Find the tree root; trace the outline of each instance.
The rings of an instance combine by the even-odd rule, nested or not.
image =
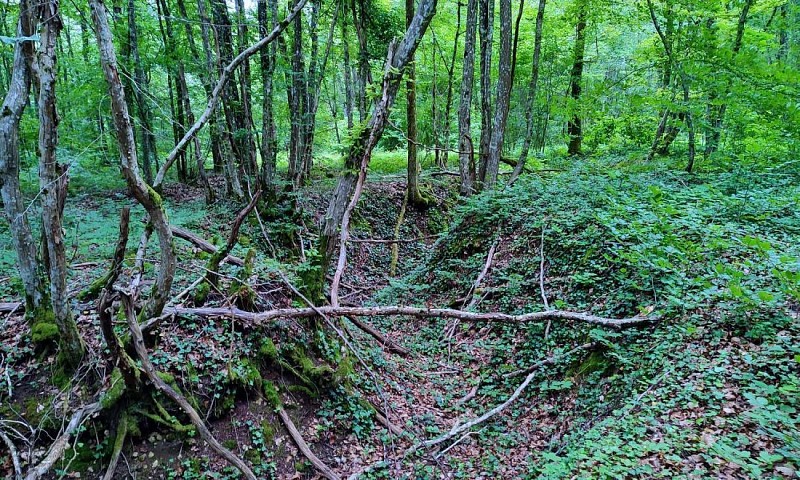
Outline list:
[[[113,478],[127,434],[128,428],[128,415],[127,411],[123,411],[119,420],[111,458],[107,470],[101,480],[110,480]]]
[[[200,435],[212,449],[232,465],[241,471],[247,480],[256,480],[256,476],[245,462],[228,449],[219,443],[209,430],[197,412],[186,399],[163,380],[158,374],[150,360],[149,355],[145,346],[141,330],[135,315],[132,297],[125,293],[121,293],[121,299],[133,341],[134,347],[141,361],[143,370],[155,387],[169,397],[179,405],[189,417]]]

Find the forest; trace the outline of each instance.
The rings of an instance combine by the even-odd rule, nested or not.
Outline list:
[[[800,0],[4,0],[0,7],[0,477],[11,479],[439,479],[800,478]]]

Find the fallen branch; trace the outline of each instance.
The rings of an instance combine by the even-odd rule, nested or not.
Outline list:
[[[408,453],[412,452],[421,447],[431,447],[443,443],[480,424],[490,419],[502,411],[516,400],[523,392],[534,378],[536,372],[532,371],[505,402],[498,405],[482,415],[467,422],[453,427],[448,433],[431,440],[421,442],[409,448]],[[579,351],[587,349],[591,347],[594,343],[587,343],[571,350],[560,355],[555,355],[539,362],[531,367],[531,371],[546,364],[552,364],[561,359]]]
[[[0,303],[0,313],[6,313],[10,314],[17,313],[24,313],[25,307],[23,303],[17,302],[12,302],[8,303]]]
[[[280,318],[306,318],[316,316],[411,316],[423,318],[454,318],[467,321],[482,322],[525,323],[550,320],[574,321],[616,329],[653,324],[658,321],[658,317],[646,317],[638,316],[629,318],[617,319],[596,316],[586,313],[556,310],[535,312],[518,315],[499,313],[481,313],[442,308],[425,308],[401,306],[363,307],[345,307],[321,306],[312,308],[292,308],[276,309],[263,312],[248,312],[234,307],[222,308],[200,308],[168,307],[164,309],[164,314],[193,315],[204,317],[228,317],[257,324],[268,322]]]
[[[180,406],[183,411],[187,414],[203,440],[216,452],[233,466],[241,471],[248,480],[256,480],[256,476],[243,460],[221,444],[216,439],[211,433],[197,412],[189,403],[186,398],[175,390],[162,379],[151,362],[143,339],[143,335],[135,314],[133,300],[127,293],[120,292],[120,296],[123,306],[133,341],[134,348],[141,361],[142,369],[156,388],[164,393]]]
[[[364,322],[353,316],[346,316],[347,319],[360,329],[372,336],[389,351],[402,355],[407,355],[411,352],[406,348],[398,344],[387,337],[368,323]]]
[[[280,407],[277,412],[287,430],[297,445],[302,454],[306,457],[321,474],[330,480],[341,480],[341,477],[338,475],[312,452],[307,444],[304,440],[284,408]]]
[[[70,446],[69,441],[71,437],[83,422],[86,418],[103,409],[99,401],[79,408],[73,415],[63,432],[51,446],[44,458],[36,466],[31,468],[25,478],[25,480],[36,480],[46,474],[63,455],[67,448]]]
[[[114,475],[127,434],[128,428],[128,417],[127,412],[123,412],[119,420],[116,434],[111,458],[107,470],[101,480],[112,480]]]
[[[172,225],[171,227],[172,233],[175,237],[185,240],[206,253],[214,254],[219,250],[216,246],[186,229]],[[228,254],[222,261],[222,263],[230,263],[240,267],[245,265],[243,259],[229,255]]]
[[[6,445],[10,454],[12,461],[14,469],[15,475],[15,480],[22,480],[22,471],[18,452],[14,444],[8,436],[0,429],[0,437]]]
[[[242,223],[249,214],[255,207],[261,195],[260,189],[252,197],[247,206],[238,213],[232,225],[231,230],[225,245],[214,253],[209,261],[205,278],[211,286],[216,287],[218,283],[219,276],[218,272],[219,266],[223,258],[227,257],[238,241],[239,233]]]

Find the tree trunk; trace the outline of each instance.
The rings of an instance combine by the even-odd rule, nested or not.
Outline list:
[[[493,24],[494,14],[494,0],[479,0],[479,31],[481,56],[480,57],[480,82],[481,104],[481,124],[479,156],[478,181],[482,184],[485,179],[492,125],[492,109],[491,86]]]
[[[241,161],[244,171],[248,174],[253,175],[258,172],[256,156],[256,147],[253,139],[254,125],[253,117],[251,107],[251,80],[250,61],[248,60],[241,65],[240,86],[241,110],[241,122],[239,135],[241,136],[241,141],[244,157]],[[245,50],[248,46],[248,31],[244,6],[244,0],[236,0],[235,4],[237,20],[237,36],[239,51]]]
[[[9,86],[0,113],[0,188],[5,214],[9,224],[12,244],[17,255],[17,267],[23,284],[25,296],[26,315],[32,327],[38,319],[50,316],[45,312],[52,311],[46,286],[39,268],[36,245],[28,219],[25,204],[20,190],[19,173],[20,164],[19,151],[19,130],[20,120],[29,98],[31,86],[31,63],[34,57],[35,41],[17,41],[14,46],[13,68],[10,73]],[[20,5],[20,15],[17,28],[17,37],[32,37],[36,32],[36,19],[30,12],[30,0],[21,0]]]
[[[319,250],[322,255],[322,275],[324,275],[331,258],[334,246],[333,237],[345,220],[345,214],[348,204],[358,203],[358,197],[353,195],[359,182],[363,185],[372,151],[380,139],[386,126],[390,110],[394,103],[402,78],[401,73],[410,61],[431,21],[435,11],[437,0],[422,0],[410,26],[398,46],[390,44],[381,90],[381,96],[375,106],[367,124],[354,139],[345,158],[345,170],[338,183],[330,202],[325,216],[322,221]]]
[[[39,92],[38,101],[40,162],[39,167],[43,229],[49,269],[50,291],[55,323],[58,327],[61,358],[65,366],[74,367],[79,363],[83,354],[83,344],[73,318],[68,299],[67,284],[67,269],[62,217],[64,203],[67,192],[67,168],[57,162],[58,130],[59,119],[56,108],[56,78],[57,66],[56,49],[58,36],[63,26],[61,19],[57,0],[40,1],[35,10],[41,25],[40,36],[40,50],[35,58],[33,69],[38,79]]]
[[[171,294],[171,288],[176,266],[176,259],[173,249],[172,234],[160,196],[142,180],[138,168],[132,124],[119,75],[113,39],[102,0],[89,0],[98,46],[100,61],[109,90],[117,140],[119,145],[121,170],[131,193],[149,214],[149,221],[159,237],[160,261],[157,277],[149,298],[142,311],[143,318],[152,318],[160,315]]]
[[[512,72],[514,61],[512,57],[512,15],[511,0],[500,0],[500,47],[498,67],[498,78],[495,113],[492,128],[484,182],[485,188],[492,189],[496,185],[502,151],[507,118],[513,81],[513,76]]]
[[[415,206],[425,206],[426,202],[419,189],[419,182],[420,166],[418,161],[417,146],[416,90],[414,57],[413,53],[406,68],[406,107],[407,135],[407,188],[408,202]],[[406,28],[410,26],[414,18],[414,0],[405,0],[405,6]],[[433,87],[435,90],[435,83]]]
[[[531,75],[528,86],[525,105],[525,134],[519,158],[509,181],[512,184],[522,172],[526,164],[533,136],[533,108],[536,103],[536,99],[538,92],[538,82],[540,70],[540,63],[542,39],[544,15],[545,12],[546,0],[539,0],[537,13],[535,30],[534,49],[531,70]]]
[[[568,148],[568,154],[572,156],[582,154],[582,114],[580,106],[580,98],[582,91],[582,77],[584,64],[585,48],[585,31],[587,24],[587,20],[588,0],[576,0],[577,15],[576,28],[576,36],[573,48],[573,63],[570,75],[570,81],[569,90],[573,112],[572,117],[567,126],[567,133],[569,137]]]
[[[466,16],[465,41],[459,110],[459,140],[458,144],[459,156],[460,190],[461,195],[469,195],[474,192],[475,174],[475,167],[473,151],[473,143],[471,139],[471,109],[474,78],[474,66],[477,14],[477,0],[468,0]]]
[[[262,162],[260,180],[261,188],[265,195],[267,202],[273,201],[275,196],[275,177],[277,148],[276,127],[273,109],[273,80],[277,55],[275,42],[260,51],[260,58],[261,76],[263,89],[262,114]],[[258,0],[258,10],[259,32],[262,37],[266,36],[277,23],[277,0]]]
[[[128,28],[129,36],[128,41],[132,60],[134,64],[134,86],[133,90],[138,112],[141,133],[142,163],[146,181],[151,185],[153,181],[153,165],[155,164],[157,155],[155,135],[152,123],[152,118],[149,101],[149,82],[143,67],[138,46],[138,30],[136,21],[135,0],[128,0]]]
[[[704,153],[704,158],[708,158],[718,150],[723,128],[725,114],[728,106],[724,99],[728,97],[730,93],[730,81],[728,80],[725,84],[722,103],[717,104],[713,103],[709,103],[708,108],[708,118],[709,130],[706,135],[706,143]],[[732,47],[731,54],[731,61],[735,59],[741,49],[744,32],[749,12],[754,0],[745,0],[745,2],[739,16],[737,25],[736,34]]]
[[[353,129],[353,121],[354,99],[352,75],[347,27],[347,19],[346,10],[347,0],[342,0],[342,6],[343,14],[341,26],[341,37],[343,53],[343,73],[345,96],[344,110],[347,123],[348,132]]]
[[[443,119],[444,141],[444,149],[442,153],[441,163],[438,165],[445,170],[449,162],[449,153],[451,146],[451,124],[450,120],[453,103],[454,79],[455,66],[457,57],[459,40],[461,33],[461,18],[462,4],[460,1],[457,6],[457,20],[452,53],[448,67],[448,71],[447,88],[445,104],[445,111]]]

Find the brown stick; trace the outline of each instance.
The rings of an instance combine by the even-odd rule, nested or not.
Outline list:
[[[323,476],[330,480],[341,480],[341,477],[337,474],[313,453],[292,421],[285,409],[281,407],[277,412],[287,430],[297,445],[302,454],[306,457]]]
[[[182,239],[192,244],[201,250],[207,253],[213,254],[217,252],[218,248],[209,242],[186,229],[172,225],[171,228],[173,235],[178,238]],[[234,256],[228,255],[221,261],[233,264],[237,266],[244,266],[244,261],[240,258]]]
[[[360,320],[354,316],[346,316],[355,326],[372,336],[380,343],[385,346],[387,350],[404,356],[410,353],[408,349],[396,343],[387,337],[381,332],[376,329],[370,324]]]
[[[135,350],[141,361],[143,370],[155,387],[173,400],[188,416],[200,435],[212,449],[232,465],[241,471],[248,480],[257,480],[257,478],[245,462],[228,449],[219,443],[209,430],[197,412],[181,394],[176,391],[161,378],[150,360],[143,338],[142,332],[136,317],[132,298],[126,293],[120,291],[120,295],[133,341]]]
[[[485,322],[520,323],[543,321],[551,319],[555,320],[574,321],[597,325],[618,330],[629,327],[653,324],[660,320],[656,317],[636,317],[617,319],[596,316],[585,313],[556,310],[535,312],[518,315],[499,313],[481,313],[442,308],[425,308],[401,306],[363,307],[343,307],[322,306],[311,308],[288,308],[271,310],[257,313],[244,311],[234,307],[224,308],[201,308],[169,307],[164,310],[164,314],[193,315],[208,317],[230,317],[256,324],[265,323],[280,318],[308,318],[316,315],[329,316],[412,316],[424,318],[455,318],[466,321]]]

